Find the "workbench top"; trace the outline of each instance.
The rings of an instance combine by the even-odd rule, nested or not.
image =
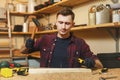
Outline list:
[[[103,77],[112,77],[112,78],[108,80],[120,80],[120,75],[119,77],[120,73],[120,68],[108,69],[108,72],[100,74],[94,74],[92,73],[96,73],[100,71],[101,70],[96,70],[92,71],[88,69],[83,69],[79,68],[81,69],[76,68],[70,70],[72,71],[67,71],[71,69],[69,68],[65,68],[67,69],[58,68],[54,70],[55,69],[46,68],[48,69],[41,68],[37,68],[37,69],[30,68],[30,70],[35,70],[32,72],[30,71],[29,75],[25,76],[21,76],[16,74],[12,75],[14,76],[10,78],[6,78],[0,77],[0,80],[101,80],[98,78]],[[51,72],[52,70],[54,71],[52,72]],[[58,72],[55,71],[59,70],[58,71]],[[44,71],[46,72],[43,72]]]

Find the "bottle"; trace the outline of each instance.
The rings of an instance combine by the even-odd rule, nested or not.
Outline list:
[[[96,6],[94,4],[89,10],[88,17],[88,21],[89,23],[87,24],[91,25],[95,25],[96,21]]]

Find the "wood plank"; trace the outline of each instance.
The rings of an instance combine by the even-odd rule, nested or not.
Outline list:
[[[59,73],[72,72],[87,72],[91,73],[91,69],[83,68],[30,68],[29,71],[30,74],[34,74],[45,73]]]
[[[9,42],[3,42],[5,41],[1,42],[0,43],[0,47],[9,47],[10,46]]]
[[[63,1],[50,5],[47,7],[45,7],[39,10],[34,12],[33,14],[44,13],[48,13],[46,14],[50,13],[48,14],[54,13],[61,9],[62,7],[59,6],[67,6],[72,7],[85,2],[90,1],[88,0],[63,0]]]
[[[0,50],[0,58],[4,58],[9,57],[10,59],[10,51],[8,50]],[[20,58],[25,57],[29,56],[27,55],[29,54],[23,54],[19,52],[21,51],[17,50],[13,50],[12,53],[13,53],[13,57],[22,57]]]
[[[113,23],[107,23],[94,25],[81,26],[75,27],[72,28],[71,31],[75,31],[82,30],[91,29],[104,28],[119,28],[120,26],[120,22],[117,22]],[[46,31],[42,31],[36,32],[36,34],[40,34],[53,33],[57,32],[57,30],[44,30]],[[27,33],[23,32],[12,32],[13,35],[31,35],[31,32],[25,32]],[[9,33],[5,32],[0,32],[0,34],[4,34],[5,35]]]

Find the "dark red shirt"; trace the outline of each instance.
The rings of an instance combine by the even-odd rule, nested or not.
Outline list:
[[[81,64],[76,60],[79,58],[85,59],[86,58],[91,58],[95,60],[96,59],[98,59],[96,55],[93,54],[93,51],[92,53],[89,47],[83,39],[75,37],[76,36],[72,35],[71,40],[67,49],[68,59],[69,62],[68,63],[69,68],[74,68],[81,67]],[[52,58],[52,56],[55,46],[56,38],[57,38],[56,34],[49,34],[45,35],[38,39],[37,40],[34,45],[34,49],[38,51],[39,49],[41,57],[40,60],[40,67],[50,67],[51,62]]]

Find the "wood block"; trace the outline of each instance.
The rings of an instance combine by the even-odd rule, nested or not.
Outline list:
[[[86,72],[91,73],[91,69],[81,68],[30,68],[29,71],[30,74],[34,74],[45,73],[60,73],[73,72]]]

